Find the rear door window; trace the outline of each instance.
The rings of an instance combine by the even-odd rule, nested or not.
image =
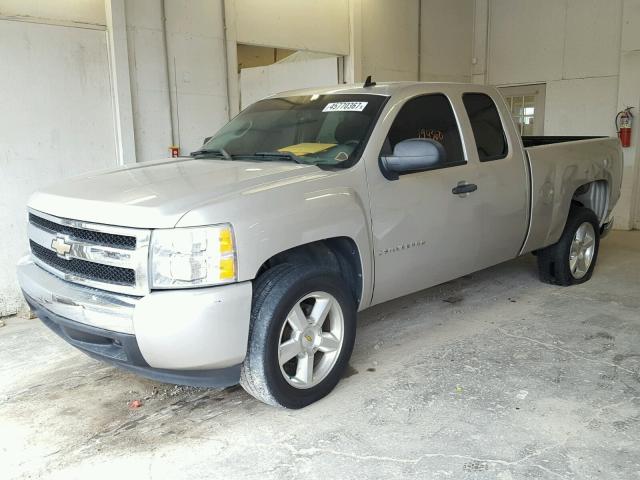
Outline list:
[[[496,160],[505,158],[508,153],[508,146],[503,126],[498,111],[494,102],[488,95],[480,93],[467,93],[463,95],[463,102],[471,124],[475,140],[479,158],[481,162]]]

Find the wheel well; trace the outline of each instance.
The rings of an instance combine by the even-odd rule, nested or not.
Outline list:
[[[256,278],[275,265],[286,263],[311,263],[325,265],[333,269],[341,275],[349,286],[358,305],[362,295],[362,275],[361,258],[356,244],[350,237],[336,237],[313,242],[295,247],[277,254],[273,256],[263,263],[259,269]]]
[[[579,205],[590,209],[595,213],[598,218],[600,225],[605,221],[608,208],[609,198],[609,189],[608,182],[604,180],[597,180],[580,186],[574,193],[572,199],[572,205]]]

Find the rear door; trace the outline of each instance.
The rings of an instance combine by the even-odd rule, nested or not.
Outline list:
[[[486,92],[470,92],[462,94],[462,102],[473,133],[473,142],[476,148],[468,154],[477,161],[478,189],[474,194],[479,214],[482,219],[475,234],[480,245],[482,258],[479,267],[484,268],[516,257],[522,246],[527,231],[529,214],[529,183],[526,159],[509,113],[500,98],[495,99]]]
[[[378,170],[368,174],[375,254],[375,281],[373,303],[378,303],[435,285],[475,270],[482,261],[478,231],[482,230],[484,221],[478,196],[474,193],[458,195],[451,191],[461,183],[477,184],[479,180],[477,159],[469,161],[466,151],[472,146],[463,144],[458,120],[448,96],[438,93],[412,97],[403,104],[389,128],[381,154],[390,154],[397,143],[408,138],[430,138],[441,143],[446,150],[446,160],[430,170],[402,175],[396,180],[387,180]],[[455,111],[462,109],[460,102]]]

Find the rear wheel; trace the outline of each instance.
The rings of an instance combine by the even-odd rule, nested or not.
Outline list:
[[[595,268],[599,247],[599,229],[598,220],[593,211],[583,207],[573,207],[571,211],[561,238],[557,243],[539,251],[537,255],[540,279],[545,282],[565,286],[583,283],[590,279]]]
[[[248,351],[241,372],[241,384],[246,391],[263,402],[288,408],[300,408],[316,401],[328,394],[339,381],[346,367],[352,351],[355,338],[356,306],[350,290],[341,276],[333,270],[313,265],[282,264],[269,269],[255,281]]]

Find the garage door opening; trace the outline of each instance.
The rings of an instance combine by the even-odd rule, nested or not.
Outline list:
[[[313,52],[289,50],[270,47],[238,44],[237,54],[238,58],[238,69],[240,80],[240,101],[242,109],[259,100],[273,94],[288,90],[334,85],[340,83],[342,69],[343,57]]]

